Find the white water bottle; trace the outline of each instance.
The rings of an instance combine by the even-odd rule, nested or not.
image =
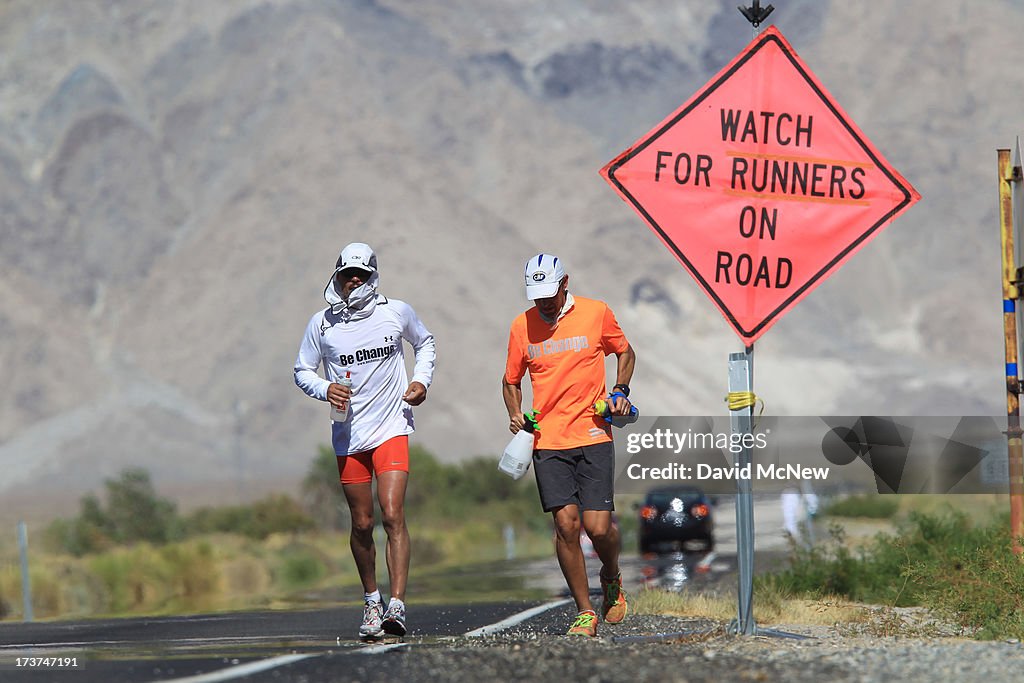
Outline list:
[[[350,412],[350,399],[344,402],[344,407],[340,410],[331,403],[331,420],[339,422],[344,422],[348,420]],[[350,373],[350,371],[346,371],[345,377],[338,380],[338,383],[344,386],[351,388],[353,384]]]
[[[506,447],[498,463],[498,470],[517,480],[525,474],[529,468],[534,449],[536,424],[536,410],[532,416],[524,414],[525,422],[523,427],[510,441]]]

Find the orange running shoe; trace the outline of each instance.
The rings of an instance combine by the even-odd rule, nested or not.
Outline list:
[[[568,635],[595,637],[597,634],[597,614],[592,610],[586,610],[578,614],[574,622],[566,634]]]
[[[628,611],[627,594],[622,588],[621,581],[621,573],[614,580],[606,581],[602,575],[600,581],[603,595],[602,614],[604,621],[610,624],[616,624],[622,622],[626,616]]]

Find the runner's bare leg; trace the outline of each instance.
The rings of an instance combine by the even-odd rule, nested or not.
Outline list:
[[[580,521],[578,507],[574,505],[566,505],[552,511],[555,527],[556,554],[563,574],[578,611],[592,610],[589,594],[589,587],[584,557],[580,543]]]
[[[620,539],[618,530],[612,523],[611,511],[593,510],[584,510],[583,515],[583,526],[594,545],[594,549],[602,563],[601,575],[607,580],[614,579],[619,573],[618,561],[620,552]]]
[[[400,471],[387,471],[377,475],[378,498],[382,514],[383,525],[387,534],[386,559],[389,575],[391,597],[404,601],[410,562],[410,540],[405,517],[404,506],[408,477],[408,473]]]
[[[375,547],[373,539],[374,518],[373,511],[373,500],[371,482],[354,484],[344,484],[343,489],[351,515],[350,546],[365,593],[371,593],[377,590],[375,570]]]

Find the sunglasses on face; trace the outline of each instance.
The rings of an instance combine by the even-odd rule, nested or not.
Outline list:
[[[343,280],[348,280],[357,277],[364,281],[370,278],[371,273],[360,268],[351,267],[343,269],[338,272],[338,277]]]

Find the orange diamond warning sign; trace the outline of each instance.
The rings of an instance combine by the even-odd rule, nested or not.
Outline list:
[[[743,340],[750,345],[776,321],[920,197],[913,187],[886,161],[814,76],[777,29],[771,27],[756,38],[727,66],[675,112],[602,169],[601,174],[645,220],[703,288]]]

